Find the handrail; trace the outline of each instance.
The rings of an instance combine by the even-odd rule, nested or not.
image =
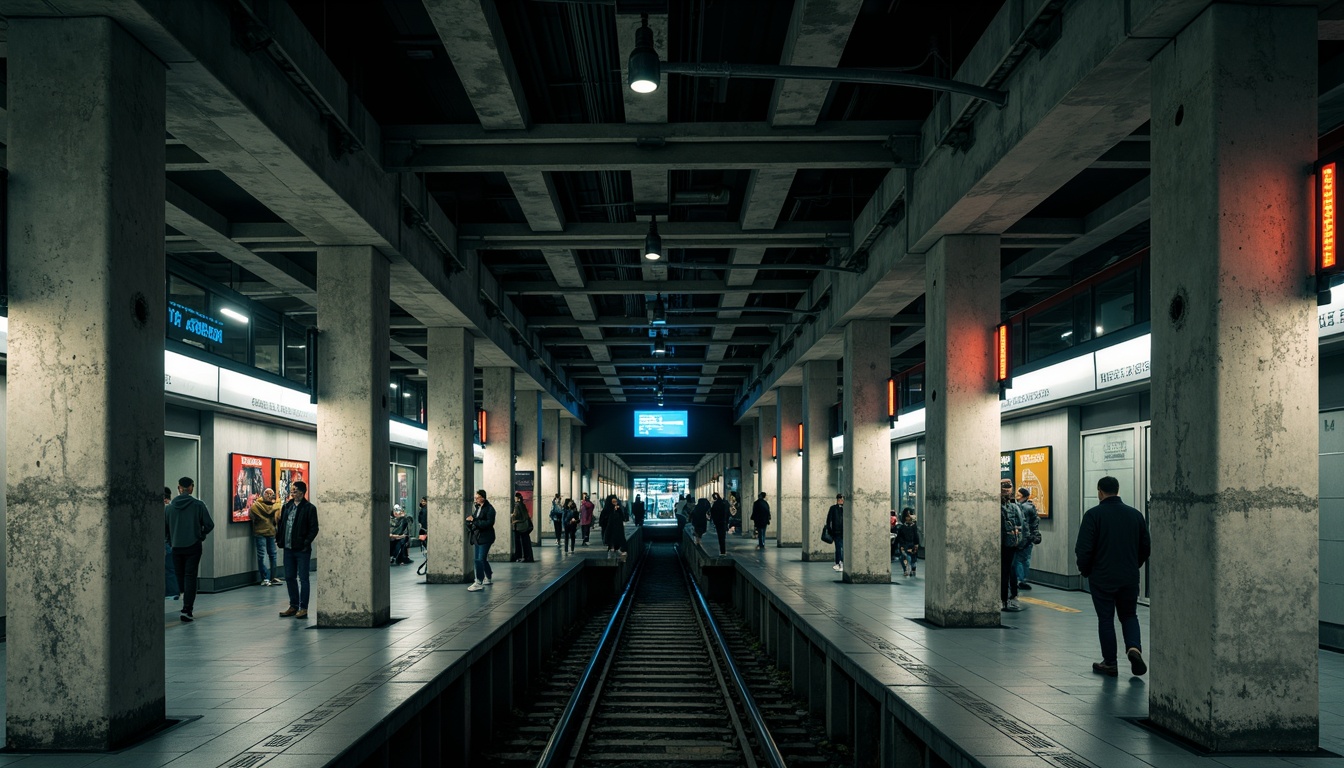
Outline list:
[[[645,558],[641,555],[636,564],[635,569],[615,607],[611,617],[598,642],[594,652],[536,764],[536,768],[553,768],[557,763],[565,761],[572,746],[575,715],[582,703],[592,693],[591,689],[596,683],[595,671],[608,651],[614,652],[614,647],[629,611],[634,587],[638,582]]]
[[[771,768],[787,768],[782,755],[779,750],[765,723],[758,706],[750,693],[740,672],[730,653],[725,639],[707,604],[693,576],[688,573],[690,582],[697,603],[716,641],[723,650],[723,656],[738,693],[748,713],[759,744],[764,753],[765,761]],[[683,560],[683,568],[689,568]]]

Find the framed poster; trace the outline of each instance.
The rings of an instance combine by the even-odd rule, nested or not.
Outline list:
[[[918,513],[917,458],[899,459],[898,468],[898,496],[900,509],[910,508]]]
[[[514,487],[516,492],[521,494],[523,502],[529,516],[535,519],[534,510],[534,475],[533,471],[514,470]],[[512,510],[513,499],[509,499],[509,506]]]
[[[1014,453],[1010,451],[1000,453],[1000,480],[1007,479],[1013,480],[1015,476],[1014,473]]]
[[[271,458],[237,453],[229,454],[231,486],[230,522],[241,523],[250,522],[250,506],[266,488],[271,487]]]
[[[290,491],[293,483],[301,480],[307,484],[307,492],[306,497],[311,501],[313,497],[313,488],[309,468],[309,462],[283,459],[274,459],[276,485],[274,487],[278,498],[282,504],[288,501]]]
[[[1050,518],[1052,478],[1052,446],[1045,446],[1014,451],[1014,478],[1016,487],[1020,488],[1024,487],[1030,490],[1030,499],[1036,506],[1039,518],[1044,519]]]

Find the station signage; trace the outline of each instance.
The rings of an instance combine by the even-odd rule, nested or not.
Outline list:
[[[176,302],[169,301],[167,309],[167,324],[174,332],[171,336],[179,338],[185,335],[216,344],[223,343],[224,327],[222,321]]]
[[[1151,334],[1145,335],[1122,342],[1094,353],[1096,373],[1095,388],[1100,390],[1149,379],[1151,375]]]

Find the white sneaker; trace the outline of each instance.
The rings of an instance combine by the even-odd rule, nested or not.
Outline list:
[[[838,564],[833,565],[833,570],[837,571],[841,571],[844,569],[843,568],[842,564],[836,563]]]
[[[261,586],[268,586],[268,587],[272,585],[270,580],[266,579],[261,582]]]
[[[489,586],[493,583],[491,578],[490,577],[486,577],[481,583],[485,586]]]
[[[472,584],[468,586],[467,591],[480,591],[484,589],[483,582],[477,581]]]

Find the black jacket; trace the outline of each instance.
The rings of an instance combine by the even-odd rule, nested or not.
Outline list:
[[[1139,568],[1149,559],[1151,544],[1147,523],[1142,514],[1124,503],[1119,496],[1111,496],[1087,511],[1083,516],[1075,549],[1078,567],[1082,575],[1089,579],[1091,586],[1105,591],[1139,584]]]
[[[896,545],[903,550],[917,549],[920,545],[920,538],[916,524],[907,524],[902,522],[893,527],[892,530],[896,535]]]
[[[317,508],[305,498],[298,502],[288,501],[284,506],[277,526],[276,543],[279,548],[300,552],[310,550],[313,540],[318,536],[319,526]],[[290,516],[294,516],[293,531],[293,541],[287,541],[286,536]]]
[[[693,509],[690,515],[691,522],[694,528],[699,532],[705,531],[708,525],[708,517],[711,509],[709,501],[701,497]]]
[[[843,539],[843,505],[833,504],[828,511],[825,525],[830,529],[832,536],[836,539]]]
[[[495,530],[496,512],[491,503],[487,501],[474,510],[473,521],[469,524],[474,528],[475,536],[474,543],[483,546],[493,545],[496,537]]]
[[[750,521],[758,528],[767,528],[771,520],[771,514],[769,504],[763,499],[758,499],[753,505]]]
[[[711,503],[710,516],[716,528],[727,528],[729,524],[730,509],[728,503],[721,498]]]

